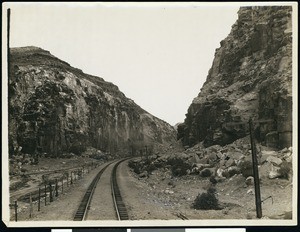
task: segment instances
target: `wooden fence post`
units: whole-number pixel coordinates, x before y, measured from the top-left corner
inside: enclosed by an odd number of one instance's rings
[[[44,187],[45,201],[45,207],[47,204],[46,198],[47,196],[47,188],[46,183]]]
[[[16,223],[18,219],[18,211],[17,213],[18,205],[16,200],[14,205],[15,211],[15,219]]]
[[[63,181],[64,183],[64,178],[62,178],[62,186],[61,184],[62,188],[62,195],[63,193],[64,188],[63,190],[64,187],[64,185]]]
[[[31,218],[32,217],[33,209],[32,201],[32,197],[31,192],[29,196],[30,210],[29,217]]]
[[[262,216],[262,211],[261,200],[260,189],[259,176],[258,169],[258,165],[256,151],[256,147],[254,139],[252,119],[250,117],[249,122],[250,138],[252,155],[253,173],[255,189],[255,194],[256,210],[257,218],[261,218]]]
[[[41,201],[40,203],[41,193],[41,188],[39,187],[38,201],[38,211],[40,211],[40,205]]]
[[[50,198],[50,202],[53,202],[53,196],[52,193],[53,195],[52,190],[52,185],[50,182],[49,186]]]
[[[58,197],[58,181],[56,177],[55,190],[55,197]]]

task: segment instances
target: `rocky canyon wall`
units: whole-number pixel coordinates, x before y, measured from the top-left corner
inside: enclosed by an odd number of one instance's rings
[[[178,126],[178,139],[181,139],[184,145],[191,146],[201,141],[208,147],[215,144],[224,145],[244,136],[249,133],[248,122],[249,118],[253,118],[255,127],[255,136],[260,142],[269,146],[281,148],[292,146],[292,18],[292,6],[262,6],[260,7],[241,7],[238,13],[238,19],[232,27],[230,34],[220,44],[220,48],[216,49],[214,60],[206,80],[200,92],[189,107],[184,123]]]
[[[9,82],[8,86],[9,138],[9,150],[11,155],[17,150],[23,153],[33,154],[38,153],[46,153],[58,156],[65,152],[81,153],[88,146],[112,153],[130,153],[133,147],[149,145],[153,146],[160,145],[170,145],[176,141],[176,132],[170,125],[148,113],[123,94],[116,85],[105,81],[101,78],[85,74],[80,70],[72,67],[67,63],[55,57],[45,50],[34,47],[10,48]]]

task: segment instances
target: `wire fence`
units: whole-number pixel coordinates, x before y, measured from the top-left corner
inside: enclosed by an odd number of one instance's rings
[[[40,211],[42,206],[42,205],[46,206],[51,204],[51,202],[55,201],[59,196],[63,194],[73,186],[75,182],[83,178],[87,174],[94,169],[98,167],[101,164],[97,162],[93,162],[85,166],[82,166],[73,170],[63,171],[65,172],[60,172],[61,176],[53,179],[45,179],[44,182],[39,185],[36,189],[25,194],[20,197],[16,200],[12,201],[9,205],[11,212],[11,220],[18,221],[18,214],[22,212],[22,209],[19,208],[18,200],[29,204],[29,210],[28,214],[29,218],[33,217],[35,211]],[[57,171],[53,172],[57,174]]]

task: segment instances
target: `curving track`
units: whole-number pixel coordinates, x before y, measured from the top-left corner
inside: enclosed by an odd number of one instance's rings
[[[117,168],[121,162],[125,161],[127,159],[124,159],[116,163],[112,171],[111,181],[112,193],[114,204],[115,209],[118,220],[127,220],[129,219],[126,207],[122,199],[122,198],[118,184],[117,179]]]
[[[122,198],[119,187],[117,181],[117,168],[120,163],[128,159],[129,158],[125,158],[116,162],[112,170],[111,179],[111,190],[115,209],[117,218],[119,220],[127,220],[129,219],[125,205],[122,200]],[[112,164],[114,162],[111,162],[101,169],[97,175],[95,177],[89,186],[85,194],[80,203],[73,220],[75,221],[79,221],[86,220],[87,213],[89,208],[94,191],[101,176],[108,166]]]
[[[74,217],[74,221],[81,221],[85,219],[92,196],[98,182],[101,176],[105,170],[111,163],[109,163],[99,171],[99,172],[95,177],[89,186],[83,198],[82,199],[78,209],[77,209],[76,213]]]

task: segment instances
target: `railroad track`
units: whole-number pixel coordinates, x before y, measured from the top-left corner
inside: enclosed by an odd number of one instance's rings
[[[111,179],[111,184],[113,200],[116,213],[118,220],[127,220],[129,219],[126,207],[122,199],[122,198],[118,184],[117,179],[117,168],[121,162],[125,161],[127,159],[123,159],[116,163],[114,167],[113,167]]]
[[[112,171],[111,180],[111,188],[113,200],[117,218],[119,220],[127,220],[129,219],[125,205],[123,201],[117,181],[117,167],[118,167],[120,163],[128,159],[129,158],[125,158],[115,163]],[[73,220],[76,221],[81,221],[86,219],[88,209],[95,189],[98,182],[101,176],[108,166],[112,164],[114,162],[111,162],[101,169],[89,186],[83,198],[82,199],[80,204],[78,210],[77,210]]]
[[[76,221],[80,221],[85,220],[90,202],[94,191],[99,180],[101,176],[105,170],[112,162],[111,162],[101,169],[97,175],[95,177],[89,186],[83,198],[82,199],[78,209],[77,210],[73,220]]]

